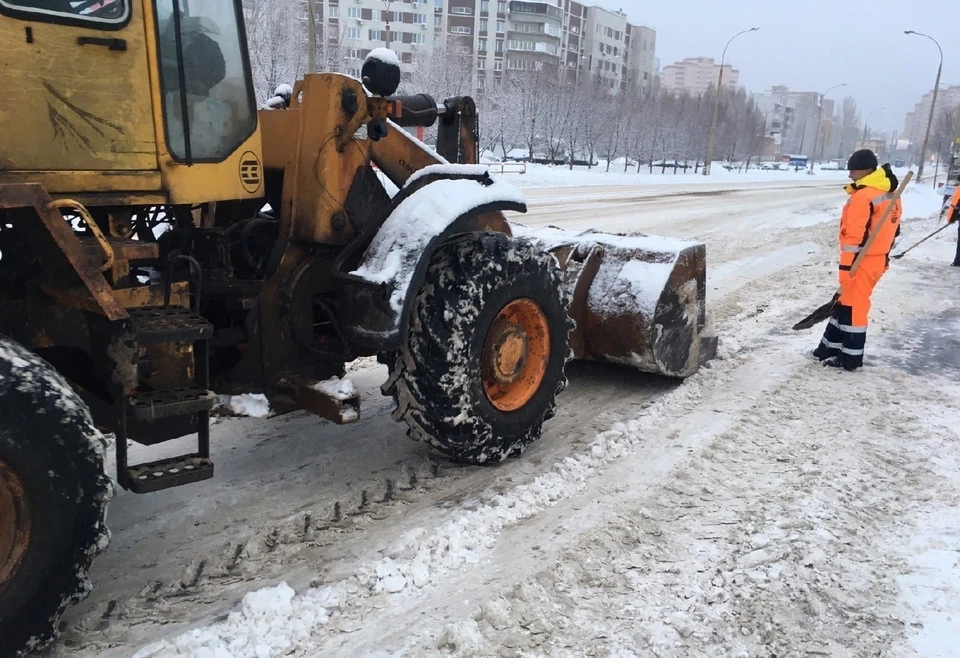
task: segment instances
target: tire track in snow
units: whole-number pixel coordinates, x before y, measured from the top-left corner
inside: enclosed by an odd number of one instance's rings
[[[406,498],[371,507],[339,524],[332,522],[331,504],[288,504],[275,522],[247,529],[249,543],[227,539],[228,530],[200,544],[176,571],[138,587],[140,593],[91,602],[66,636],[73,655],[110,655],[100,652],[113,644],[135,642],[157,623],[173,628],[178,623],[205,621],[234,605],[253,578],[275,583],[282,576],[298,587],[305,586],[318,575],[313,564],[324,564],[323,570],[329,577],[343,576],[350,568],[349,554],[372,556],[378,528],[384,529],[388,520],[404,530],[418,522],[429,523],[437,508],[462,506],[476,508],[488,502],[495,491],[507,491],[542,474],[551,464],[567,456],[580,454],[589,440],[589,431],[609,427],[610,417],[633,412],[672,386],[642,384],[644,378],[603,366],[585,368],[586,384],[578,392],[576,374],[572,390],[560,398],[560,416],[549,423],[544,437],[521,460],[508,462],[495,470],[452,467],[441,462],[441,476],[423,487],[428,478],[421,478],[417,490],[405,492]],[[375,490],[375,500],[386,498],[381,479],[360,476],[362,481],[343,485],[356,493],[353,509],[363,507],[362,489]],[[371,432],[384,432],[409,445],[400,428],[385,418],[385,409],[365,420]],[[735,295],[717,305],[708,293],[708,304],[730,316],[740,307]],[[755,240],[739,247],[738,254],[751,253],[769,244],[769,236],[757,235]],[[308,428],[309,422],[302,419],[294,424]],[[625,384],[632,391],[622,400]],[[414,444],[403,453],[421,449]]]

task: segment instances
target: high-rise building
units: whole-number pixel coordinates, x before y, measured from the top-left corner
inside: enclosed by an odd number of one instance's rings
[[[389,47],[399,54],[403,76],[408,79],[426,56],[442,48],[445,57],[469,58],[473,72],[471,83],[474,90],[501,83],[505,71],[558,70],[569,81],[586,72],[596,73],[611,91],[632,87],[650,90],[656,75],[656,31],[649,27],[630,24],[625,14],[569,0],[314,0],[320,45],[336,44],[336,55],[344,59],[343,71],[358,77],[363,58],[375,47]],[[305,22],[308,17],[307,0],[300,0],[299,18]]]
[[[766,92],[752,95],[757,109],[764,118],[766,126],[766,135],[772,139],[778,153],[812,155],[815,141],[817,144],[817,154],[818,158],[823,146],[822,142],[825,138],[829,141],[834,113],[834,100],[823,98],[822,115],[818,103],[820,92],[810,91],[792,91],[782,85],[776,85]],[[817,118],[820,117],[820,130],[817,134]]]
[[[921,100],[915,104],[914,110],[906,114],[902,139],[909,140],[918,150],[922,145],[930,115],[931,106],[933,101],[933,90],[922,96]],[[960,84],[940,89],[937,95],[937,114],[945,109],[960,106]]]
[[[684,91],[694,95],[704,93],[710,86],[716,86],[721,67],[711,57],[692,57],[670,65],[664,66],[660,74],[662,88],[677,93]],[[731,64],[724,63],[722,85],[732,91],[736,90],[739,78],[739,71],[733,68]]]

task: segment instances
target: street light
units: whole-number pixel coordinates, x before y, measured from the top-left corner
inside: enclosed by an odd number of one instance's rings
[[[818,104],[818,116],[816,132],[815,131],[814,146],[810,160],[810,167],[807,173],[810,175],[814,175],[814,166],[816,158],[816,142],[820,134],[820,128],[822,116],[823,100],[828,93],[834,89],[846,86],[845,82],[830,88],[822,94],[820,96]]]
[[[943,56],[942,49],[937,41],[931,36],[911,30],[905,30],[904,33],[908,35],[913,34],[925,37],[934,42],[937,46],[940,53],[940,61],[937,72],[932,102],[925,135],[922,147],[920,153],[920,161],[917,176],[917,183],[921,182],[923,172],[926,150],[928,142],[934,114],[934,110],[940,85],[940,79],[942,70]]]
[[[737,37],[745,33],[759,30],[759,27],[753,27],[749,29],[741,31],[730,38],[725,47],[722,54],[717,86],[713,116],[709,138],[708,149],[703,173],[704,177],[710,174],[714,145],[716,126],[718,117],[719,101],[722,85],[722,78],[726,51],[732,41]]]
[[[886,110],[887,108],[883,107],[879,107],[881,108],[876,108],[869,113],[868,114],[865,120],[864,131],[862,139],[862,143],[865,143],[867,139],[869,118],[878,111]]]

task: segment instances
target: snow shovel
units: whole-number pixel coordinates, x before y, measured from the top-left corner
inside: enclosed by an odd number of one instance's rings
[[[893,259],[899,259],[906,255],[909,252],[927,240],[933,237],[945,229],[952,225],[948,223],[928,235],[899,254],[892,256]]]
[[[872,232],[856,257],[850,269],[850,277],[854,275],[863,256],[865,255],[882,228],[900,196],[914,175],[911,170],[905,177],[903,182],[897,189],[891,202],[887,207],[876,227]],[[809,328],[830,317],[834,307],[843,291],[843,287],[841,285],[830,301],[817,309],[808,316],[793,326],[793,330],[800,330]]]

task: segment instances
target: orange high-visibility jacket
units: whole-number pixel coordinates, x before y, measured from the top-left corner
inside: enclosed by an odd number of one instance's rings
[[[892,187],[881,168],[858,182],[842,212],[839,232],[840,254],[840,271],[849,271],[854,260],[860,252],[894,196],[895,190],[886,191],[880,187]],[[899,228],[902,211],[901,200],[897,199],[896,204],[865,256],[888,256]],[[877,173],[887,184],[877,183],[879,187],[873,187]]]
[[[960,219],[960,183],[958,183],[957,187],[950,200],[950,204],[947,210],[946,215],[947,222],[951,223]]]

